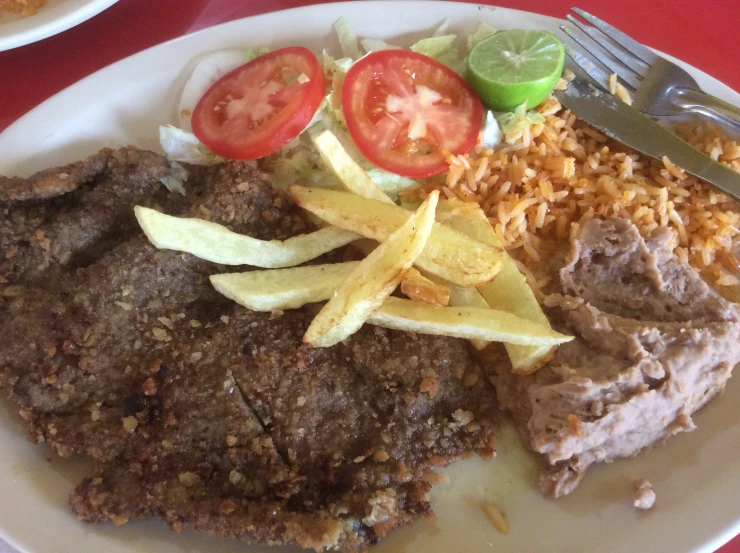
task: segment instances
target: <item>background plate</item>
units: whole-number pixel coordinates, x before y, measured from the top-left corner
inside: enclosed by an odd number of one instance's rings
[[[557,501],[543,499],[536,487],[536,461],[524,451],[510,428],[503,429],[496,459],[486,463],[475,457],[444,470],[451,483],[435,487],[432,498],[438,521],[421,523],[395,532],[373,549],[374,553],[446,553],[492,551],[499,553],[710,553],[740,531],[740,378],[731,380],[726,393],[696,417],[698,431],[673,438],[665,445],[632,459],[593,468],[575,493]],[[395,1],[328,4],[268,14],[225,24],[155,47],[101,70],[45,102],[0,134],[0,174],[29,174],[46,167],[77,160],[105,146],[135,145],[159,150],[157,125],[176,121],[176,98],[198,55],[223,48],[302,44],[313,48],[338,50],[330,26],[341,15],[349,19],[361,35],[393,39],[407,45],[449,17],[454,31],[468,32],[482,20],[498,28],[546,29],[557,33],[559,20],[525,12],[467,4]],[[94,527],[77,522],[67,506],[67,495],[84,474],[84,462],[57,459],[43,446],[30,446],[15,410],[4,402],[0,408],[0,534],[18,549],[34,553],[61,553],[206,552],[211,553],[276,551],[189,533],[177,536],[158,521],[134,522],[122,527]],[[658,498],[655,508],[643,514],[632,507],[632,480],[646,476],[653,482]],[[494,501],[505,511],[511,527],[510,535],[504,537],[493,528],[479,507],[479,501]],[[708,92],[740,105],[740,95],[700,71],[682,64]]]
[[[119,0],[49,0],[46,6],[33,16],[22,18],[17,14],[3,11],[0,21],[0,52],[35,42],[64,31],[83,22],[106,9]]]

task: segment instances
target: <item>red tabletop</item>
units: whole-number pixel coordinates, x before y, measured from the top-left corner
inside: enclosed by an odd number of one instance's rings
[[[87,75],[118,60],[158,43],[219,23],[256,14],[315,3],[308,0],[120,0],[117,4],[90,20],[61,34],[31,45],[0,53],[0,131],[42,101]],[[579,7],[598,15],[642,42],[686,61],[724,82],[736,90],[740,90],[740,0],[578,0]],[[571,0],[490,0],[486,3],[562,17],[575,2]],[[740,536],[718,552],[723,553],[740,553]]]

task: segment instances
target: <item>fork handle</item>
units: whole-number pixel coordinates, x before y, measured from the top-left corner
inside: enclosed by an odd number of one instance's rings
[[[689,88],[681,88],[675,89],[677,103],[686,110],[703,114],[716,122],[732,128],[735,132],[740,133],[740,108],[734,106],[720,99],[713,96],[697,90]]]

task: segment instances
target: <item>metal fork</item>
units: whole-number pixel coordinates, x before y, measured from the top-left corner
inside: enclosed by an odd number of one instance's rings
[[[682,68],[658,55],[648,48],[602,20],[578,8],[570,9],[591,25],[586,25],[568,13],[567,18],[577,29],[562,25],[560,29],[576,42],[587,54],[566,45],[566,53],[600,86],[608,92],[610,74],[616,74],[620,82],[631,94],[633,107],[651,116],[674,116],[689,113],[699,113],[740,133],[740,108],[734,106],[702,91],[694,79]]]

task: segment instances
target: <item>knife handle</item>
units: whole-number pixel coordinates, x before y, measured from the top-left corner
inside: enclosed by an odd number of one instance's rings
[[[680,88],[675,90],[677,104],[687,111],[700,113],[716,122],[731,128],[735,133],[740,133],[740,108],[734,106],[720,99],[713,96],[697,90],[689,88]]]

